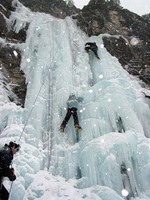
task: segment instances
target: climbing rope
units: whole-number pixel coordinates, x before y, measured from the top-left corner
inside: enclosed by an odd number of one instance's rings
[[[38,98],[44,84],[47,76],[50,74],[48,73],[46,73],[46,74],[43,81],[37,94],[31,109],[29,113],[25,123],[22,131],[18,140],[19,143],[21,139],[21,138],[28,123],[28,121],[35,106],[35,104]],[[60,41],[59,45],[56,50],[52,60],[51,64],[48,69],[49,73],[50,72],[52,64],[54,64],[54,61],[56,56],[59,49],[60,44],[62,43],[64,34],[65,34],[65,31],[64,31]],[[50,142],[50,135],[49,138],[49,146],[48,144],[49,148],[49,151],[51,151],[52,142]],[[12,181],[9,192],[9,198],[10,196],[11,191],[12,189],[13,183]],[[51,158],[49,158],[48,166],[49,168]],[[52,125],[52,122],[51,123]]]
[[[47,76],[48,76],[49,73],[47,73],[45,74],[47,75],[45,75],[43,83],[42,83],[38,92],[35,99],[31,109],[29,113],[25,123],[23,129],[21,133],[18,141],[20,141],[26,127],[28,123],[28,121],[35,106],[35,104],[38,98],[44,84]],[[58,47],[57,48],[52,60],[51,64],[48,69],[49,72],[51,71],[50,70],[53,63],[54,65],[54,60],[59,49],[59,47],[63,40],[63,37],[65,33],[65,31],[64,31],[62,36]]]
[[[10,197],[10,195],[12,190],[13,182],[11,182],[11,186],[10,186],[8,200]]]
[[[43,81],[37,94],[31,109],[28,115],[25,123],[19,138],[18,141],[19,143],[20,141],[22,136],[27,125],[32,112],[35,106],[35,104],[38,98],[44,84],[47,76],[50,74],[48,73],[46,73],[46,74]],[[52,64],[54,65],[54,60],[56,56],[59,49],[59,47],[63,40],[63,37],[65,33],[65,31],[63,31],[63,34],[60,41],[59,45],[56,50],[52,60],[51,64],[48,69],[49,73],[50,71],[50,70],[52,71],[53,71],[53,68],[52,70],[51,69]],[[52,133],[51,132],[51,136],[49,134],[49,151],[51,151],[52,147],[52,141],[50,141],[50,137],[51,137],[52,137]],[[12,182],[10,187],[8,199],[10,198],[10,194],[12,190],[13,182]],[[48,169],[50,167],[50,163],[51,157],[50,159],[51,152],[49,155]],[[51,94],[52,96],[53,94],[53,90],[52,93],[50,91],[49,95],[49,99]],[[50,127],[52,128],[52,120],[51,123],[50,121],[51,125]],[[52,108],[51,110],[51,116],[52,114]],[[54,130],[50,131],[53,132],[53,131]],[[53,24],[53,21],[52,22]],[[53,25],[52,26],[53,28]],[[53,79],[52,80],[53,82]],[[53,83],[52,84],[53,86]],[[52,100],[51,101],[52,103]]]
[[[20,141],[21,138],[23,134],[29,119],[33,110],[35,106],[35,104],[40,93],[44,84],[45,80],[44,79],[43,83],[42,83],[38,93],[35,99],[31,109],[28,116],[23,128],[23,129],[18,141]],[[46,76],[47,76],[46,74],[45,78],[46,80]]]

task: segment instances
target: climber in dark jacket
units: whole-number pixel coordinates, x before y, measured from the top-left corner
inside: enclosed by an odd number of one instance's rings
[[[16,176],[13,168],[10,167],[11,164],[13,159],[13,155],[16,154],[17,150],[18,152],[20,148],[20,145],[15,143],[16,142],[10,142],[8,146],[8,144],[5,144],[0,150],[0,200],[8,200],[9,196],[9,194],[7,190],[4,186],[3,183],[3,179],[4,177],[8,177],[10,181],[14,181],[16,178]]]
[[[67,102],[67,112],[65,117],[60,127],[60,131],[63,132],[64,132],[64,130],[71,116],[72,114],[73,116],[75,129],[78,130],[82,130],[81,126],[79,124],[77,112],[78,108],[78,101],[75,95],[73,94],[71,94],[68,99]]]
[[[95,42],[91,43],[93,42],[89,42],[85,44],[85,49],[87,52],[88,54],[90,50],[91,51],[94,53],[98,60],[99,59],[100,59],[97,52],[98,50],[98,48]]]

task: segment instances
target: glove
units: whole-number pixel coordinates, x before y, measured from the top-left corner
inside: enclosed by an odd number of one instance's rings
[[[16,177],[14,168],[11,168],[9,172],[9,176],[8,177],[10,181],[12,181],[16,180]]]

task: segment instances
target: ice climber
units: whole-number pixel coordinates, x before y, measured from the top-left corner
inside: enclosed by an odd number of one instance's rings
[[[17,150],[18,152],[20,148],[20,145],[15,143],[16,142],[10,142],[9,144],[5,144],[0,150],[0,200],[8,200],[9,198],[9,193],[3,184],[3,179],[4,177],[8,177],[10,181],[14,181],[16,178],[15,172],[14,168],[13,168],[10,166],[12,162],[14,154],[16,154]]]
[[[60,127],[60,131],[63,132],[64,132],[64,130],[72,114],[74,121],[74,126],[76,130],[82,130],[81,126],[79,124],[77,112],[78,108],[78,103],[79,101],[74,94],[71,94],[68,99],[67,102],[67,112],[65,117]]]
[[[126,196],[126,200],[130,200],[131,197],[135,197],[134,196],[131,185],[130,179],[128,175],[126,167],[124,163],[122,163],[121,166],[121,172],[122,178],[123,188],[127,191],[128,195]]]
[[[98,50],[98,48],[95,42],[89,42],[85,44],[85,49],[88,54],[91,50],[93,53],[94,53],[98,60],[99,59],[100,59],[97,52]]]

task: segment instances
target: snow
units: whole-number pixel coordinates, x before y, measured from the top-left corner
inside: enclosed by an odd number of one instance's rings
[[[142,42],[140,39],[133,36],[132,38],[131,36],[130,44],[133,46],[135,46],[139,44],[139,43],[143,43]]]
[[[84,199],[89,200],[119,200],[128,199],[131,195],[131,199],[142,200],[148,200],[150,197],[150,144],[149,140],[150,136],[150,126],[149,122],[150,114],[149,106],[142,92],[144,90],[134,77],[130,76],[123,68],[116,58],[110,55],[105,48],[102,39],[105,35],[93,36],[89,38],[80,30],[69,16],[63,20],[55,18],[47,14],[41,13],[34,13],[15,0],[13,4],[16,9],[10,16],[8,25],[11,25],[17,33],[28,24],[27,37],[25,43],[20,45],[16,44],[16,48],[19,47],[22,53],[22,57],[20,69],[24,71],[26,77],[27,91],[24,109],[14,103],[9,102],[8,93],[3,87],[0,87],[0,147],[12,140],[18,141],[21,145],[21,149],[14,158],[13,165],[16,171],[17,179],[13,182],[12,189],[10,181],[6,179],[4,183],[10,192],[10,200],[76,200]],[[77,97],[82,97],[83,101],[79,103],[79,108],[78,112],[80,123],[83,129],[80,135],[80,141],[76,143],[76,133],[73,126],[73,119],[70,120],[63,135],[59,131],[59,127],[66,113],[66,101],[70,93],[75,93]],[[99,61],[91,52],[89,56],[84,49],[85,42],[96,42],[99,48],[98,52],[100,59]],[[127,174],[122,174],[120,168],[122,163],[125,163],[127,170]],[[6,42],[0,38],[4,46]]]

